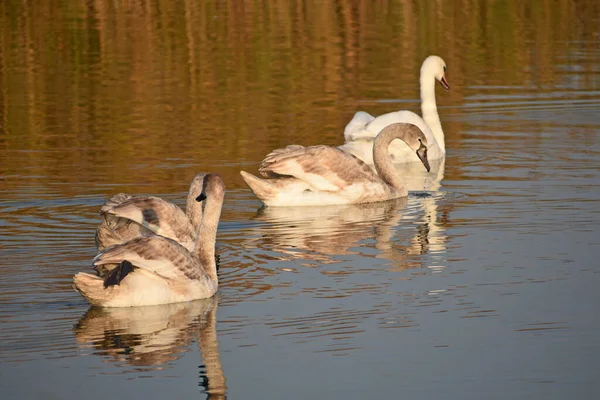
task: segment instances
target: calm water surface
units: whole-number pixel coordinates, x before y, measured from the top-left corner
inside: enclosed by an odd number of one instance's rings
[[[3,399],[208,398],[440,398],[598,398],[600,392],[599,292],[600,278],[600,6],[594,1],[415,2],[243,1],[205,3],[156,1],[120,2],[102,1],[0,4],[0,388]],[[418,69],[427,54],[440,54],[448,64],[449,93],[438,89],[437,98],[449,156],[406,199],[367,205],[297,209],[262,209],[238,175],[241,168],[255,173],[259,162],[271,149],[289,144],[342,144],[344,127],[357,109],[377,114],[399,109],[419,110]],[[182,205],[191,178],[200,171],[220,172],[229,187],[216,245],[221,256],[220,291],[216,298],[183,304],[115,310],[93,309],[70,287],[74,273],[91,268],[99,206],[116,191],[160,195]]]

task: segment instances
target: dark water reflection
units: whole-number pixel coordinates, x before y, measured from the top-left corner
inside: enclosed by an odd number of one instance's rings
[[[205,397],[306,398],[318,393],[328,398],[430,398],[442,394],[449,398],[598,398],[600,391],[597,305],[599,301],[600,153],[600,5],[593,0],[491,1],[333,1],[99,2],[2,2],[0,6],[0,379],[3,398]],[[90,267],[99,207],[107,196],[121,191],[158,195],[182,205],[191,179],[199,171],[216,171],[224,177],[228,190],[217,242],[221,260],[219,299],[140,310],[92,310],[71,287],[72,274]],[[357,109],[379,114],[399,109],[418,110],[418,68],[428,54],[440,54],[447,63],[451,92],[436,92],[439,111],[446,138],[447,159],[429,175],[421,170],[408,181],[413,192],[407,199],[370,205],[277,210],[262,208],[243,183],[238,170],[256,171],[260,159],[273,148],[294,143],[341,145],[343,128]]]

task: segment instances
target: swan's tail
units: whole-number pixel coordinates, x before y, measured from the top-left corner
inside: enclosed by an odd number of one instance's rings
[[[127,276],[135,270],[133,264],[125,260],[118,264],[112,265],[110,269],[105,265],[100,266],[99,276],[95,276],[87,273],[77,273],[74,277],[74,288],[87,300],[93,305],[106,305],[107,302],[119,294],[121,281]]]
[[[90,304],[100,306],[104,304],[114,297],[115,293],[112,287],[106,288],[105,287],[103,278],[90,274],[81,272],[76,274],[73,279],[74,281],[74,287]]]
[[[269,200],[277,195],[276,187],[267,180],[264,180],[244,171],[239,171],[242,177],[246,183],[256,196],[262,201]]]

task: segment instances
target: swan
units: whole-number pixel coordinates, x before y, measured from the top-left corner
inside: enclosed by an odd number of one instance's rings
[[[197,196],[202,192],[205,173],[200,173],[195,176],[190,186],[186,202],[186,209],[185,214],[177,205],[157,197],[148,197],[134,196],[124,193],[117,194],[112,197],[101,207],[100,214],[104,219],[97,229],[95,239],[98,250],[101,251],[110,246],[117,244],[122,244],[138,237],[144,237],[156,234],[175,240],[189,250],[192,251],[195,245],[197,233],[202,217],[202,203],[196,201]]]
[[[202,193],[196,198],[198,202],[205,200],[205,209],[199,229],[194,250],[190,251],[172,239],[157,235],[136,238],[123,244],[111,246],[100,253],[93,259],[93,264],[98,276],[81,272],[74,276],[74,288],[93,305],[108,307],[124,307],[175,303],[210,297],[217,293],[218,281],[215,258],[215,248],[216,234],[226,188],[219,174],[205,174]]]
[[[262,161],[259,170],[262,175],[273,179],[261,179],[244,171],[240,171],[244,180],[257,197],[267,206],[297,206],[365,203],[393,199],[407,196],[407,190],[401,178],[396,171],[388,153],[388,148],[393,140],[400,139],[405,142],[405,146],[415,152],[428,171],[430,169],[427,157],[427,139],[421,130],[414,125],[405,123],[396,123],[386,127],[377,136],[372,147],[373,156],[376,172],[357,157],[338,148],[323,145],[306,147],[297,145],[292,145],[273,151]]]
[[[435,81],[438,80],[444,89],[449,90],[449,86],[445,76],[446,64],[439,56],[431,55],[424,60],[420,72],[420,88],[422,117],[410,111],[405,110],[393,112],[374,117],[363,111],[357,112],[344,130],[345,143],[338,148],[351,153],[370,165],[374,165],[371,148],[375,137],[384,127],[392,123],[401,122],[414,124],[424,133],[428,140],[429,160],[435,160],[445,156],[445,146],[444,135],[437,110],[435,95]],[[416,161],[409,148],[398,142],[390,145],[390,155],[393,163],[412,162]]]

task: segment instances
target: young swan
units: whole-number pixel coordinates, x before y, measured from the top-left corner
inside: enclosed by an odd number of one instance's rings
[[[430,169],[427,157],[427,139],[421,130],[414,125],[405,123],[396,123],[386,127],[377,136],[372,147],[373,157],[376,174],[369,166],[353,155],[337,148],[323,145],[306,147],[295,145],[276,150],[267,155],[261,164],[259,170],[262,175],[275,179],[264,180],[241,170],[241,175],[255,195],[267,206],[292,206],[350,204],[373,202],[399,198],[407,195],[407,189],[391,161],[388,151],[391,142],[396,139],[401,139],[406,147],[415,152],[428,171]]]
[[[361,111],[357,112],[344,130],[345,144],[338,147],[343,150],[352,153],[368,164],[373,165],[372,150],[373,140],[380,131],[386,126],[393,123],[402,122],[414,124],[423,131],[428,140],[429,160],[435,160],[445,156],[445,144],[444,135],[437,110],[435,95],[435,81],[439,81],[444,89],[449,90],[449,86],[445,76],[446,64],[442,58],[434,55],[425,58],[420,71],[420,88],[422,117],[410,111],[405,110],[388,113],[375,118],[366,112]],[[393,143],[390,147],[391,162],[398,163],[413,162],[417,160],[410,150],[401,143]]]
[[[157,197],[150,197],[132,196],[123,192],[113,196],[101,207],[100,214],[104,219],[98,227],[96,233],[96,244],[99,251],[116,244],[122,244],[139,237],[145,237],[157,234],[175,240],[192,252],[196,243],[198,228],[202,219],[202,203],[196,201],[197,197],[202,193],[205,173],[200,173],[195,176],[190,186],[187,198],[185,214],[177,205]]]
[[[190,251],[172,239],[156,235],[134,239],[123,244],[110,247],[94,258],[93,264],[98,276],[86,273],[79,273],[74,276],[74,288],[92,304],[107,307],[122,307],[163,304],[181,302],[210,297],[217,292],[218,282],[215,258],[215,248],[216,234],[225,192],[225,186],[221,177],[211,173],[204,177],[203,192],[195,199],[199,202],[205,200],[205,210],[198,233],[195,249]]]

